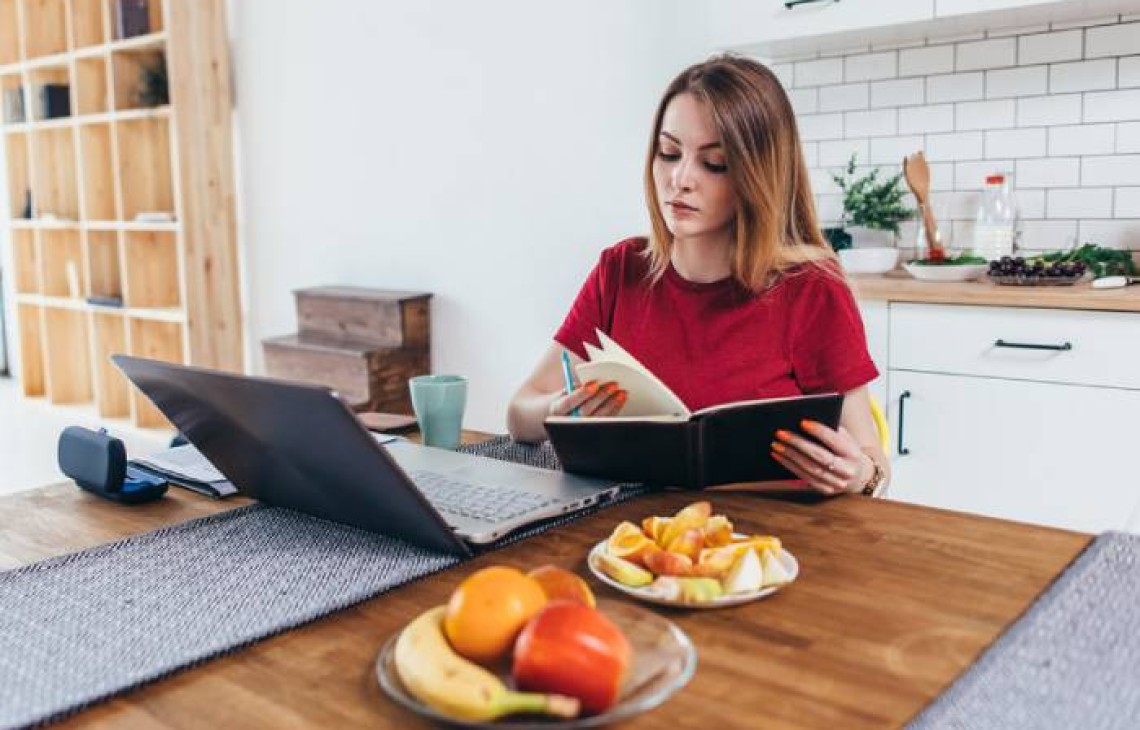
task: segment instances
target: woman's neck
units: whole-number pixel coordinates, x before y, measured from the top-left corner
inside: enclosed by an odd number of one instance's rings
[[[732,273],[729,241],[727,237],[705,238],[674,239],[670,257],[672,266],[685,280],[695,283],[710,283],[729,278]]]

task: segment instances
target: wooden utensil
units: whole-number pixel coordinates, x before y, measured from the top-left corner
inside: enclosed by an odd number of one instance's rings
[[[905,157],[903,163],[904,175],[908,185],[914,194],[922,215],[922,222],[929,250],[929,259],[936,261],[944,260],[945,254],[938,234],[938,230],[929,201],[930,181],[930,171],[923,152],[919,151]]]

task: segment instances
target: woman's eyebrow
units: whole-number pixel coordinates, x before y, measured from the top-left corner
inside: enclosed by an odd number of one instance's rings
[[[702,150],[717,148],[721,148],[723,145],[718,141],[704,144],[699,147],[698,150]],[[667,138],[678,145],[682,144],[680,139],[666,131],[663,130],[658,133]]]

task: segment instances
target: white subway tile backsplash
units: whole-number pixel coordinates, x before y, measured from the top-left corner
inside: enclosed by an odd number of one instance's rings
[[[1110,156],[1087,157],[1082,159],[1081,184],[1085,186],[1110,185],[1116,186],[1129,185],[1140,185],[1140,155],[1116,155]]]
[[[1016,188],[1035,188],[1070,187],[1079,185],[1080,158],[1066,158],[1025,159],[1017,161],[1014,182]]]
[[[899,76],[924,76],[933,74],[948,73],[954,71],[954,45],[945,45],[903,50],[899,51]]]
[[[811,141],[833,139],[839,139],[843,137],[843,116],[840,112],[835,114],[812,114],[799,116],[797,120],[802,140]]]
[[[1045,218],[1046,202],[1046,191],[1042,189],[1023,189],[1015,191],[1015,203],[1020,218],[1028,219]]]
[[[1053,127],[1048,129],[1048,156],[1074,155],[1111,154],[1115,148],[1115,124],[1090,124]]]
[[[946,191],[955,189],[955,164],[947,162],[945,163],[929,163],[930,175],[930,189],[933,191]]]
[[[1097,26],[1111,25],[1117,23],[1119,19],[1119,15],[1104,15],[1106,16],[1092,17],[1087,16],[1067,21],[1056,21],[1050,24],[1053,30],[1060,30],[1072,28],[1087,28]]]
[[[848,82],[865,81],[890,78],[897,76],[897,52],[893,51],[886,52],[849,56],[845,60],[845,80]]]
[[[1048,69],[1045,65],[1031,67],[986,71],[985,92],[986,98],[992,99],[997,98],[1040,95],[1046,93],[1048,86]]]
[[[984,74],[979,72],[935,76],[928,76],[926,80],[926,98],[929,103],[978,100],[984,98]]]
[[[985,154],[987,158],[1005,158],[1040,157],[1046,155],[1046,128],[1029,128],[1013,130],[993,130],[985,132]]]
[[[897,110],[893,109],[867,111],[845,112],[845,134],[847,138],[885,136],[890,136],[897,133]]]
[[[786,90],[794,87],[794,64],[788,63],[773,63],[768,65],[768,68],[774,73]]]
[[[921,136],[912,136],[877,138],[871,140],[870,160],[873,164],[894,165],[901,169],[903,158],[912,153],[923,150],[925,139]]]
[[[1140,47],[1140,23],[1126,23],[1090,28],[1085,31],[1085,58],[1091,58],[1135,54]]]
[[[838,48],[821,50],[819,54],[821,58],[839,57],[843,57],[866,53],[870,51],[870,44],[859,44],[842,48]]]
[[[1118,88],[1124,88],[1140,86],[1140,56],[1132,56],[1119,59],[1118,83]]]
[[[925,85],[922,79],[912,78],[873,82],[870,86],[871,107],[904,106],[924,103]]]
[[[816,198],[817,204],[817,215],[821,222],[825,223],[834,223],[840,221],[843,215],[843,196],[834,194],[826,195],[817,194]]]
[[[954,130],[954,104],[943,104],[930,106],[899,108],[898,128],[899,134],[906,134],[922,132],[946,132]]]
[[[819,154],[818,152],[819,142],[801,142],[801,151],[803,155],[805,165],[809,167],[815,167],[819,165]]]
[[[995,159],[984,161],[961,162],[955,163],[955,171],[956,189],[966,191],[981,191],[984,186],[986,176],[994,174],[1013,172],[1015,163],[1010,159]]]
[[[1121,153],[1133,153],[1140,152],[1140,121],[1136,122],[1124,122],[1117,125],[1116,140],[1116,152]]]
[[[813,88],[795,89],[788,90],[788,96],[796,115],[809,114],[819,111],[818,98],[818,88]]]
[[[835,182],[832,176],[833,171],[821,168],[809,169],[809,176],[810,182],[813,192],[817,195],[841,195],[842,191]]]
[[[819,142],[819,167],[838,167],[845,166],[854,153],[858,163],[866,163],[870,158],[870,152],[869,139],[852,139],[850,140],[829,141]]]
[[[870,46],[872,51],[879,51],[894,50],[924,47],[926,44],[925,40],[917,41],[891,41],[880,43],[874,43]]]
[[[1129,219],[1119,220],[1080,220],[1079,235],[1081,243],[1091,242],[1108,247],[1120,249],[1140,249],[1140,220]]]
[[[1016,61],[1017,40],[1013,38],[1001,38],[965,43],[961,43],[956,46],[955,67],[956,71],[964,71],[994,68],[1014,65]]]
[[[1015,117],[1015,103],[1013,99],[1003,100],[958,103],[955,110],[956,124],[956,129],[960,131],[1014,127]]]
[[[1116,87],[1116,58],[1050,65],[1049,70],[1049,92],[1056,93],[1110,89]]]
[[[1078,224],[1077,220],[1030,220],[1022,219],[1019,224],[1021,232],[1019,244],[1023,249],[1038,250],[1054,250],[1071,248],[1077,242]]]
[[[983,134],[979,132],[962,132],[946,134],[927,134],[926,158],[932,161],[953,161],[967,159],[980,159],[983,154]]]
[[[839,83],[843,82],[843,58],[832,58],[799,62],[795,64],[794,77],[796,87],[815,86]]]
[[[1018,39],[1019,48],[1018,55],[1018,62],[1022,65],[1040,64],[1052,62],[1082,59],[1084,31],[1077,29],[1064,31],[1027,35]]]
[[[869,108],[869,88],[867,83],[857,83],[834,86],[823,86],[818,89],[819,101],[819,111],[824,112],[842,111]]]
[[[1047,191],[1047,214],[1049,218],[1105,218],[1112,216],[1113,189],[1109,188],[1055,188]]]
[[[1068,94],[1025,98],[1017,100],[1017,125],[1021,127],[1072,124],[1081,122],[1082,98],[1080,94]]]
[[[1127,121],[1134,120],[1140,117],[1140,89],[1123,90],[1098,92],[1089,92],[1084,95],[1084,122]]]
[[[1115,199],[1114,216],[1117,218],[1140,218],[1140,187],[1126,187],[1122,188],[1117,188],[1115,192]]]
[[[903,156],[924,148],[931,167],[932,202],[946,242],[958,251],[970,247],[975,215],[987,174],[1011,173],[1023,234],[1020,245],[1024,251],[1047,251],[1071,247],[1079,240],[1140,250],[1140,14],[1129,18],[1085,18],[1075,23],[996,29],[969,37],[929,39],[925,45],[876,47],[836,52],[835,57],[786,60],[777,71],[786,84],[801,127],[805,160],[809,163],[821,221],[834,222],[842,217],[842,197],[829,174],[840,171],[855,152],[860,175],[877,168],[883,177],[898,173]],[[913,245],[918,223],[908,220],[901,246]]]

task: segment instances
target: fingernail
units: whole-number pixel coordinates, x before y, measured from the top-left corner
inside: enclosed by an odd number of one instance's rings
[[[616,401],[623,403],[627,400],[628,396],[628,392],[623,390],[618,391],[614,397]]]
[[[618,388],[617,384],[613,382],[608,382],[601,388],[601,392],[605,395],[610,395],[614,393]]]
[[[599,388],[599,383],[595,380],[587,382],[584,386],[588,394],[592,396],[596,394]]]
[[[786,441],[792,439],[792,434],[785,430],[780,429],[775,432],[776,438]]]
[[[806,431],[811,432],[815,430],[819,424],[813,420],[803,419],[800,424],[801,428]]]
[[[782,454],[786,451],[786,447],[782,444],[774,441],[771,445],[772,450],[778,453]]]

